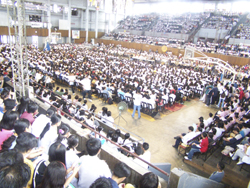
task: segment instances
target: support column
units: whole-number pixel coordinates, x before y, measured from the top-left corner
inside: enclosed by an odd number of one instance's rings
[[[86,19],[85,26],[86,36],[86,40],[85,40],[88,44],[88,37],[89,23],[89,7],[87,2],[86,13]]]
[[[69,38],[68,43],[71,43],[71,0],[68,1],[69,6],[68,17],[69,28],[68,32],[68,36]]]
[[[116,28],[117,22],[117,13],[116,11],[115,15],[114,28]]]
[[[81,23],[80,26],[82,30],[83,28],[83,20],[84,10],[81,10],[81,14],[80,23]]]
[[[95,38],[98,38],[98,18],[99,10],[96,9],[96,16],[95,20],[96,18],[95,22],[96,26],[95,24]]]
[[[47,13],[48,17],[48,37],[51,38],[51,18],[50,5],[50,0],[48,0],[48,9]]]
[[[110,33],[111,30],[111,17],[112,13],[109,13],[109,18],[108,29]]]

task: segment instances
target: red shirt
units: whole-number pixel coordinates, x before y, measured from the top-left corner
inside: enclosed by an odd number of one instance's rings
[[[20,118],[22,118],[26,119],[30,122],[31,126],[35,120],[32,113],[28,113],[26,110],[21,116]]]
[[[200,146],[201,147],[200,150],[203,154],[204,153],[207,151],[209,143],[207,136],[206,138],[202,139],[202,143],[201,141]]]
[[[0,131],[0,151],[2,149],[2,145],[4,141],[8,139],[13,133],[13,131],[9,130],[2,129],[2,131]]]

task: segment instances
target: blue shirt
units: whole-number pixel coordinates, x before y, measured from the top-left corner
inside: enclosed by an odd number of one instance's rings
[[[210,179],[219,183],[221,182],[224,176],[224,171],[220,172],[216,171],[217,172],[213,172],[209,178]]]
[[[112,186],[112,188],[119,188],[118,184],[117,183],[117,182],[110,178],[107,179],[110,181],[110,182]]]

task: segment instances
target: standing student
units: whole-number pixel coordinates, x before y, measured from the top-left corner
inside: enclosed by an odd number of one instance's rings
[[[138,111],[138,119],[142,118],[141,117],[140,111],[142,98],[142,94],[141,96],[139,89],[138,91],[137,89],[136,94],[135,93],[133,97],[134,99],[134,108],[132,116],[134,119],[134,116],[137,109]]]

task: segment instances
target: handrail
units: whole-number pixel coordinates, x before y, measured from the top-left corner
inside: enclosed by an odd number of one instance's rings
[[[133,153],[119,145],[108,138],[100,134],[100,133],[86,125],[82,123],[73,117],[69,114],[66,115],[69,117],[86,128],[90,130],[96,134],[97,134],[103,138],[107,141],[108,141],[121,149],[125,151],[134,157],[138,158],[140,160],[153,168],[157,170],[163,174],[167,176],[168,176],[170,175],[166,172],[157,167],[141,158],[137,155]],[[36,94],[32,92],[31,93],[35,96],[56,109],[61,112],[64,113],[63,111],[55,106],[44,100],[39,96]]]

